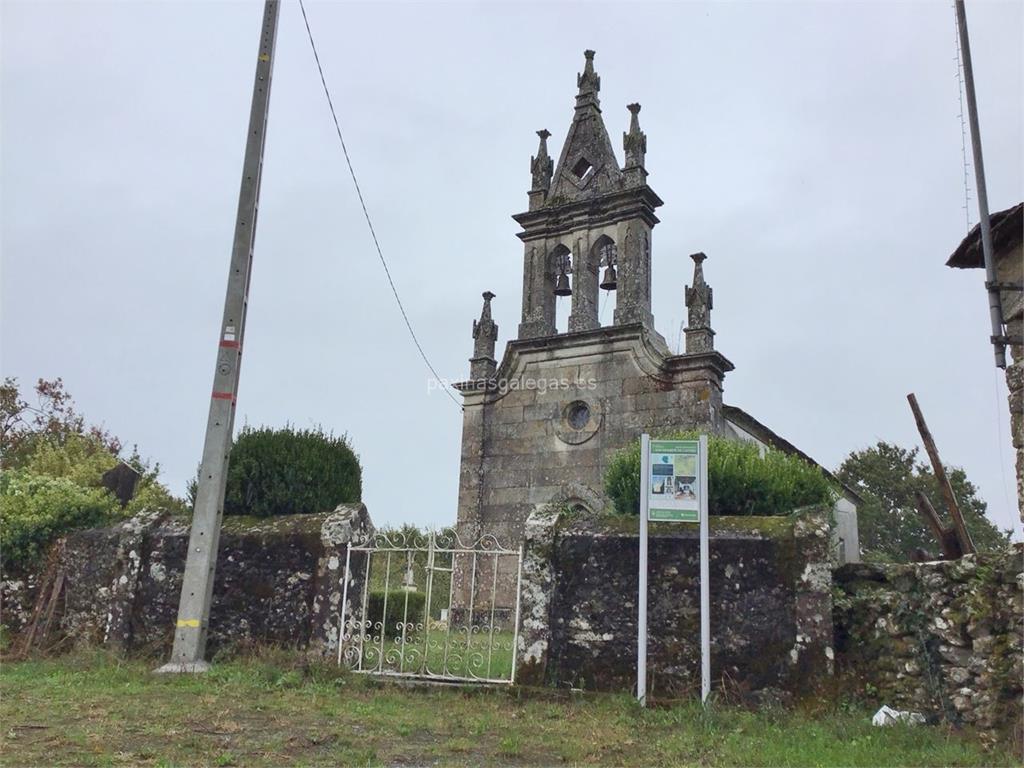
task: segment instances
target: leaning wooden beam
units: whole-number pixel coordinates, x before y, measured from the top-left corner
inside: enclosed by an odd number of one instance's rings
[[[927,426],[914,393],[909,393],[907,397],[914,415],[917,427],[922,439],[931,462],[934,474],[938,482],[955,528],[963,555],[977,552],[966,526],[932,436]]]
[[[954,528],[948,528],[944,527],[941,520],[926,495],[920,491],[914,491],[917,509],[939,543],[944,559],[951,560],[960,558],[963,554],[958,536]]]

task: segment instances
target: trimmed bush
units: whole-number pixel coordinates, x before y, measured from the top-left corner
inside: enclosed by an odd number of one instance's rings
[[[59,536],[74,529],[104,525],[124,517],[117,500],[104,489],[83,487],[67,478],[33,474],[23,470],[5,471],[0,478],[0,554],[4,570],[14,567],[28,567],[38,562],[52,541]]]
[[[345,436],[335,437],[320,430],[299,430],[288,427],[281,429],[243,429],[235,440],[230,457],[224,508],[225,514],[263,517],[304,513],[318,513],[333,510],[338,504],[359,502],[361,498],[361,467]]]
[[[371,635],[376,632],[376,623],[380,621],[383,614],[385,593],[387,597],[387,613],[384,625],[384,633],[386,637],[401,637],[401,625],[404,616],[409,624],[418,624],[424,622],[424,611],[425,595],[422,591],[412,592],[406,592],[402,590],[392,590],[387,592],[381,591],[370,592],[367,598],[367,619],[373,622],[370,631]],[[406,628],[406,636],[409,637],[415,632],[410,628]],[[408,607],[406,611],[406,598],[408,598]]]
[[[821,470],[798,457],[769,449],[762,459],[759,446],[750,442],[709,436],[708,470],[709,474],[708,502],[710,515],[784,515],[796,508],[816,504],[831,504],[837,493]],[[605,474],[605,493],[613,500],[615,511],[620,514],[638,515],[640,507],[640,446],[638,441],[621,451],[612,460]],[[659,436],[655,439],[696,439],[697,432],[683,432]]]

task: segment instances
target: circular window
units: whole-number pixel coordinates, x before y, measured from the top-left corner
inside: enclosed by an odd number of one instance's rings
[[[582,401],[575,401],[570,403],[566,410],[566,419],[570,427],[575,430],[581,430],[585,428],[590,421],[591,413],[589,405]]]

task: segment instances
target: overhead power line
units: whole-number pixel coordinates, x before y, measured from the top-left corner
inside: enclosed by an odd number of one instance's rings
[[[452,394],[445,382],[438,374],[425,352],[414,330],[396,287],[387,262],[384,256],[362,192],[341,130],[340,125],[311,30],[303,0],[299,0],[300,9],[322,85],[347,166],[375,247],[397,305],[410,335],[423,361],[447,396],[461,409],[461,405]]]

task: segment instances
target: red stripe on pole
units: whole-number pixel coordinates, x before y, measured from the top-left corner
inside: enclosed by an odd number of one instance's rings
[[[233,399],[233,394],[230,392],[218,392],[214,391],[212,395],[213,399]]]
[[[233,348],[238,348],[240,345],[238,341],[221,340],[220,347]]]

